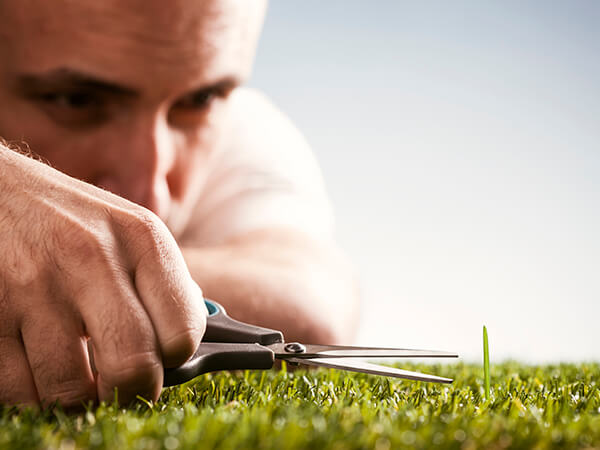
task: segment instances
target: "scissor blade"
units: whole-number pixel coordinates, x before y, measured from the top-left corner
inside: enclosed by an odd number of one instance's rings
[[[453,383],[452,379],[410,371],[389,367],[369,363],[352,359],[324,358],[305,359],[299,358],[290,358],[286,361],[297,363],[338,369],[377,375],[428,382],[447,383]]]
[[[277,343],[268,346],[275,354],[277,358],[283,359],[296,358],[345,358],[349,357],[356,358],[397,358],[420,357],[458,357],[457,354],[448,352],[432,350],[424,350],[393,348],[369,347],[343,346],[321,345],[310,345],[312,344],[300,345],[304,350],[296,353],[286,349],[299,347],[293,347],[301,344]]]

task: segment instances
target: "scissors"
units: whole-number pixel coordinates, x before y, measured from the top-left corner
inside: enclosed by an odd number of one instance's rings
[[[164,369],[164,387],[171,386],[186,382],[204,373],[225,370],[250,369],[271,369],[276,359],[295,364],[304,364],[420,381],[444,383],[452,383],[452,379],[368,363],[352,358],[385,357],[401,358],[412,357],[458,357],[457,354],[439,351],[370,347],[360,347],[304,344],[296,342],[286,343],[281,332],[244,323],[230,318],[223,307],[215,301],[204,299],[209,313],[205,335],[194,355],[180,367]]]

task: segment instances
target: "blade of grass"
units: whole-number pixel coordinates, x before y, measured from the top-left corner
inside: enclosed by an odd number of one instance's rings
[[[85,412],[63,413],[57,409],[23,409],[0,404],[0,449],[51,449],[68,448],[104,450],[138,448],[176,448],[206,450],[217,448],[245,448],[302,450],[313,449],[413,448],[455,449],[461,445],[467,448],[496,448],[499,444],[513,448],[600,448],[600,388],[600,363],[558,364],[539,366],[512,361],[494,364],[494,398],[484,402],[484,395],[474,395],[473,389],[483,389],[481,359],[478,364],[426,365],[402,362],[403,369],[454,377],[456,381],[450,386],[386,379],[364,374],[320,369],[309,371],[301,367],[284,375],[280,371],[218,372],[199,377],[183,387],[166,388],[150,410],[140,401],[126,407],[86,404]]]
[[[484,392],[486,400],[488,400],[490,396],[490,381],[489,358],[488,335],[486,326],[483,326],[483,354],[484,376]]]

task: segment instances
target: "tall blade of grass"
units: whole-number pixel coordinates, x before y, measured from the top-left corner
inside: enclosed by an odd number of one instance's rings
[[[490,396],[490,381],[489,358],[488,335],[486,326],[483,326],[483,352],[484,374],[484,392],[486,400],[488,400]]]

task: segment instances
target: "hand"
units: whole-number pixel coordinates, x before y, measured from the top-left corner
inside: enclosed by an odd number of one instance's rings
[[[206,321],[206,311],[200,290],[191,277],[176,242],[164,224],[151,212],[126,200],[61,173],[39,162],[0,147],[0,404],[47,404],[57,400],[65,407],[75,406],[89,400],[112,400],[117,387],[119,402],[127,402],[139,395],[156,401],[162,387],[164,367],[174,367],[183,363],[194,353],[204,333]],[[88,338],[92,343],[97,376],[92,373],[87,347]]]

